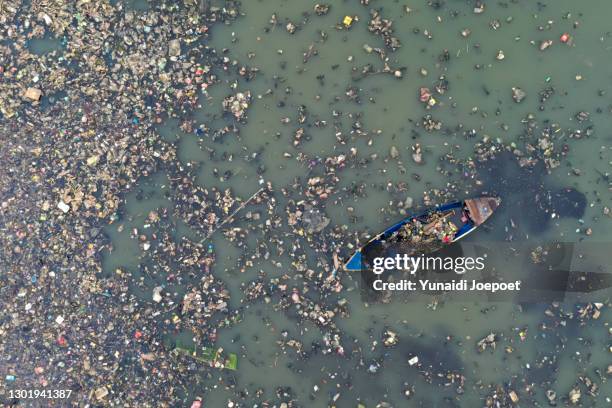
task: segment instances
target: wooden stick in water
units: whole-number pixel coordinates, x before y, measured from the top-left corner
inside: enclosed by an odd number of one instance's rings
[[[200,243],[204,243],[206,241],[219,229],[225,224],[228,222],[252,200],[260,193],[266,188],[264,186],[257,191],[243,203],[231,214],[227,217],[220,223],[216,226],[214,228],[205,238],[200,241]]]

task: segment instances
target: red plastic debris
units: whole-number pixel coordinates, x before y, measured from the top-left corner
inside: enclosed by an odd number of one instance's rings
[[[135,339],[140,339],[142,336],[142,332],[138,330],[136,330],[134,334]]]
[[[425,87],[421,87],[420,90],[420,101],[423,102],[428,102],[428,101],[431,97],[431,93],[429,89]]]
[[[563,33],[560,37],[560,41],[563,43],[567,43],[570,39],[570,37],[568,33]]]
[[[57,339],[57,342],[59,346],[64,347],[67,345],[67,342],[64,336],[60,335]]]
[[[192,402],[191,408],[201,408],[201,401],[199,400],[195,400],[194,402],[193,400],[193,404]]]

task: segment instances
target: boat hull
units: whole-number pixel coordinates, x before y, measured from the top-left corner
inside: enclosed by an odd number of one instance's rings
[[[344,265],[344,269],[348,271],[358,271],[362,269],[363,253],[364,249],[370,245],[378,243],[390,238],[396,234],[407,224],[416,220],[427,220],[429,216],[435,213],[448,214],[453,213],[457,213],[461,215],[461,225],[452,236],[446,237],[442,244],[449,244],[457,241],[465,237],[476,229],[489,218],[502,201],[496,197],[478,197],[454,202],[433,208],[418,215],[409,216],[378,234],[352,255]]]

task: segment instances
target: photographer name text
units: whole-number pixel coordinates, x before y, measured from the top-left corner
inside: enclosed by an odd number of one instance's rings
[[[425,292],[438,291],[464,291],[487,292],[491,293],[508,291],[521,291],[521,280],[509,282],[482,282],[475,280],[454,280],[446,282],[436,282],[425,279],[421,279],[414,281],[405,279],[395,282],[386,282],[381,279],[376,279],[372,285],[373,289],[377,291],[421,291]]]

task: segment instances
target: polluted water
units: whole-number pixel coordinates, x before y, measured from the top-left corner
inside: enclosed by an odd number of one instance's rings
[[[611,399],[609,289],[570,299],[526,303],[432,296],[421,302],[395,297],[374,302],[364,297],[360,273],[345,272],[340,265],[376,233],[423,208],[473,196],[496,195],[503,203],[487,225],[466,239],[476,242],[568,242],[606,246],[610,241],[610,130],[612,119],[609,58],[612,48],[608,21],[612,5],[605,1],[421,1],[362,0],[321,3],[302,1],[148,1],[52,2],[0,0],[0,122],[1,152],[0,213],[2,252],[0,337],[3,399],[16,399],[6,389],[71,389],[66,406],[306,407],[438,407],[607,406]]]

